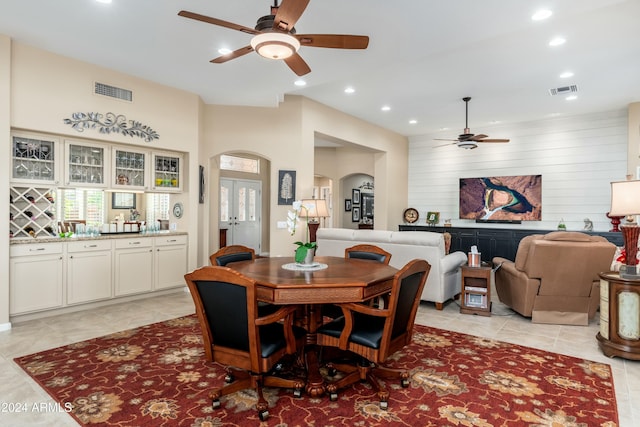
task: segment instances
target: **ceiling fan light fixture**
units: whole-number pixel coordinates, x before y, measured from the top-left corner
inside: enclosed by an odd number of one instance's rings
[[[300,47],[300,43],[298,39],[288,34],[273,32],[268,32],[259,34],[253,37],[250,43],[252,48],[260,55],[269,59],[285,59],[296,53]]]

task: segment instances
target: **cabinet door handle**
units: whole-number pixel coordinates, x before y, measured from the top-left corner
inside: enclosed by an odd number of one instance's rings
[[[138,245],[142,243],[140,241],[136,241],[134,242],[129,242],[129,245]]]
[[[43,251],[46,249],[44,248],[36,248],[34,249],[29,249],[30,252],[39,251]]]
[[[176,239],[169,239],[165,241],[168,243],[176,242],[178,240]]]
[[[97,246],[97,244],[94,244],[90,245],[84,245],[85,248],[96,248]]]

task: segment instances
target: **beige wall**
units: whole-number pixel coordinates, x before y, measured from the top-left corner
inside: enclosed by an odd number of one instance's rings
[[[6,142],[3,144],[5,151],[0,157],[0,183],[8,183],[11,169],[9,150],[7,143],[10,139],[10,124],[11,111],[10,107],[11,91],[11,43],[10,38],[0,35],[0,139]],[[0,222],[0,331],[9,328],[9,224],[6,220]],[[9,185],[0,185],[0,200],[3,200],[2,206],[8,206]]]
[[[407,185],[407,140],[403,137],[320,104],[298,96],[286,96],[284,101],[276,108],[231,107],[227,106],[207,106],[204,121],[204,139],[202,158],[207,160],[209,181],[208,228],[217,227],[218,216],[215,208],[218,197],[218,172],[215,157],[222,153],[242,151],[259,155],[270,160],[272,189],[271,195],[263,195],[263,203],[268,203],[271,214],[269,226],[270,244],[268,251],[271,256],[286,256],[291,254],[293,241],[303,239],[302,230],[295,236],[290,236],[286,229],[277,229],[276,222],[285,220],[289,206],[277,205],[276,184],[279,170],[297,170],[296,199],[312,196],[315,173],[334,179],[334,185],[340,177],[349,174],[349,170],[367,173],[376,177],[376,185],[383,183],[379,194],[376,186],[376,224],[380,215],[380,228],[396,229],[398,216],[389,213],[401,212],[406,203]],[[358,161],[364,155],[353,147],[335,155],[341,161],[328,160],[320,163],[322,170],[314,170],[314,141],[317,132],[345,141],[368,150],[367,157],[368,170],[362,171]],[[204,229],[202,235],[209,235],[209,247],[213,250],[218,247],[218,236]],[[387,188],[393,188],[394,195],[386,194]],[[334,210],[338,195],[334,195]],[[326,166],[333,161],[333,166]]]

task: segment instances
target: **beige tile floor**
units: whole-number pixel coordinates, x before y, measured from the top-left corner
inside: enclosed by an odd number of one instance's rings
[[[42,410],[32,410],[34,405],[53,403],[52,399],[13,362],[14,357],[20,356],[155,322],[161,321],[193,313],[193,303],[187,292],[181,292],[112,306],[15,324],[10,331],[0,332],[0,402],[8,404],[20,404],[21,408],[26,406],[28,412],[5,412],[9,407],[4,405],[0,414],[0,426],[76,426],[75,421],[65,413]],[[631,404],[640,397],[640,362],[629,361],[617,358],[609,359],[599,351],[595,337],[599,327],[595,319],[588,327],[532,324],[530,320],[515,314],[494,299],[493,315],[488,317],[460,314],[458,305],[454,302],[449,303],[443,311],[437,311],[432,304],[425,303],[421,304],[416,323],[465,333],[482,336],[610,364],[613,370],[621,427],[634,427],[640,425],[640,408]]]

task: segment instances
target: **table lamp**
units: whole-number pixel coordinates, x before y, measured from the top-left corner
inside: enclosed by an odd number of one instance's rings
[[[302,205],[308,207],[308,212],[307,214],[309,218],[308,224],[309,232],[309,242],[316,242],[316,233],[318,228],[320,224],[318,219],[321,218],[328,217],[329,215],[327,205],[325,199],[302,199]]]
[[[625,221],[620,227],[623,235],[626,258],[626,265],[621,266],[620,271],[620,277],[624,279],[629,279],[640,280],[640,274],[638,267],[637,253],[638,249],[638,239],[640,232],[640,228],[635,221],[635,215],[640,215],[640,180],[630,180],[628,181],[611,182],[611,209],[609,215],[614,216],[622,216],[627,217]]]

